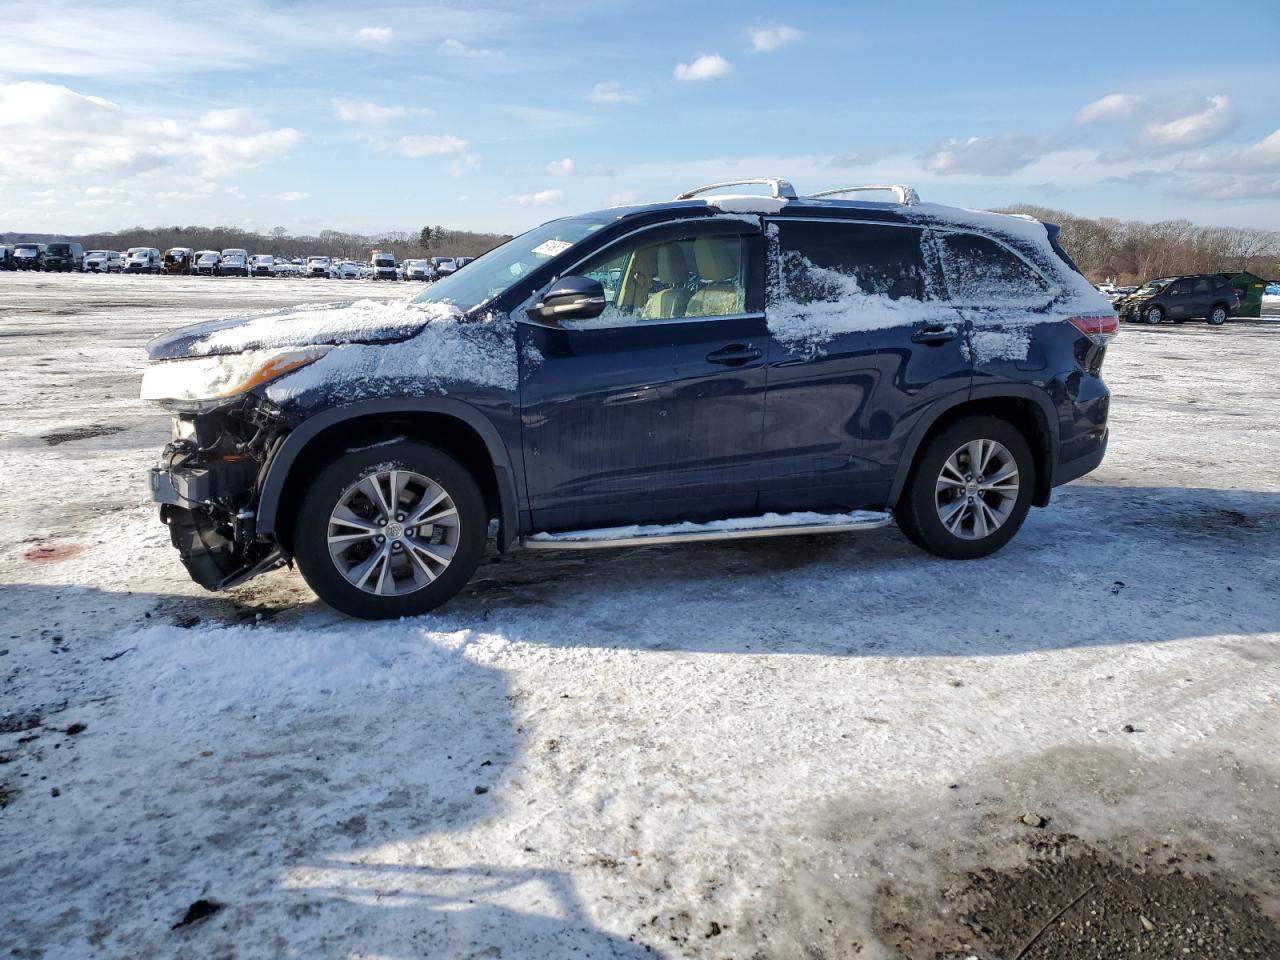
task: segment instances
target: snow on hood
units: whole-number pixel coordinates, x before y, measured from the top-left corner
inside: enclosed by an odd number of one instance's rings
[[[359,300],[319,305],[304,305],[192,325],[155,339],[148,344],[149,357],[154,360],[200,355],[239,353],[243,351],[313,345],[336,345],[362,343],[384,343],[412,336],[433,320],[456,320],[459,311],[451,305],[402,301]]]
[[[495,313],[466,321],[453,306],[437,304],[413,304],[416,308],[435,307],[416,334],[396,344],[347,343],[330,351],[318,361],[267,386],[268,399],[282,405],[309,393],[327,393],[348,402],[386,395],[449,394],[451,384],[514,391],[518,385],[518,373],[515,324],[506,314]]]

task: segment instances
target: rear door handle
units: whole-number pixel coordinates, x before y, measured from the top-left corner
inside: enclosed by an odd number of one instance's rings
[[[759,348],[742,344],[733,344],[707,354],[705,359],[711,363],[733,366],[738,366],[761,358],[764,354]]]
[[[955,339],[959,336],[959,327],[952,325],[926,325],[915,330],[910,337],[912,342],[930,345],[939,345]]]

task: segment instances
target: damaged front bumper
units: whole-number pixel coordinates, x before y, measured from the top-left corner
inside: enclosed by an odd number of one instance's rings
[[[285,552],[274,540],[257,534],[255,509],[258,496],[258,483],[277,437],[259,405],[244,404],[231,411],[223,410],[196,415],[177,414],[174,423],[174,439],[166,446],[160,461],[148,474],[151,499],[160,506],[160,519],[168,526],[172,540],[192,580],[209,590],[224,590],[289,561]]]

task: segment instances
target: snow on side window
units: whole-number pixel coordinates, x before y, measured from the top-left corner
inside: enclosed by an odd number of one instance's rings
[[[1057,292],[1036,271],[1005,247],[986,237],[967,233],[942,233],[939,238],[939,252],[951,299],[956,304],[982,307],[1021,306],[1044,306]]]
[[[867,224],[786,221],[769,225],[771,260],[779,266],[770,286],[766,313],[770,331],[779,342],[807,356],[821,355],[825,344],[843,333],[882,329],[924,321],[935,311],[923,303],[924,283],[920,245],[921,232],[917,229]]]

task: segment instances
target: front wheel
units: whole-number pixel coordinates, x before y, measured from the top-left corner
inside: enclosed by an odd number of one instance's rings
[[[895,512],[899,527],[914,544],[947,559],[972,559],[986,556],[1002,548],[1017,532],[1029,512],[1035,481],[1035,466],[1029,447],[1021,432],[1007,422],[987,415],[963,418],[929,440],[922,449]]]
[[[297,516],[294,553],[304,578],[322,601],[341,612],[364,619],[384,619],[423,614],[450,599],[465,585],[481,560],[487,538],[488,519],[480,489],[470,472],[451,456],[434,447],[408,440],[346,452],[320,471],[303,498]]]
[[[1147,324],[1156,325],[1160,324],[1164,318],[1163,309],[1157,306],[1148,309],[1144,315],[1144,319]]]
[[[1225,324],[1228,313],[1226,308],[1221,305],[1217,305],[1211,311],[1206,321],[1211,325],[1218,326]]]

